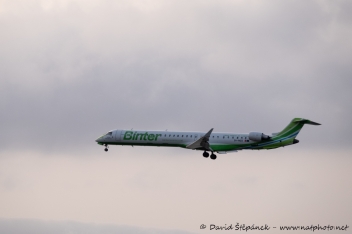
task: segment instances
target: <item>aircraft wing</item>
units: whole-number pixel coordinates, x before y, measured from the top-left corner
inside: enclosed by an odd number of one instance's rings
[[[214,151],[210,148],[209,143],[209,138],[213,130],[213,128],[212,128],[202,137],[190,144],[186,146],[186,148],[191,149],[204,149],[210,151]]]

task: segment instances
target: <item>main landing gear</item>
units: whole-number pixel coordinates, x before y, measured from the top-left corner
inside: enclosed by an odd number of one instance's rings
[[[205,157],[205,158],[209,157],[209,153],[205,151],[204,150],[203,157]]]
[[[105,144],[105,149],[104,149],[106,153],[108,150],[108,146],[109,145]]]
[[[210,156],[211,159],[214,160],[218,157],[212,152]],[[209,157],[209,153],[205,151],[204,150],[203,157],[208,158]]]
[[[213,152],[210,157],[212,160],[215,160],[217,157]]]

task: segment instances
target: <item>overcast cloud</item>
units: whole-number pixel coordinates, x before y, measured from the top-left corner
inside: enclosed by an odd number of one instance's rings
[[[45,0],[0,0],[0,199],[7,210],[0,211],[0,217],[15,219],[71,220],[81,222],[106,223],[151,228],[178,229],[196,232],[201,221],[194,217],[212,221],[211,214],[218,214],[220,223],[239,219],[264,222],[265,211],[272,222],[278,222],[285,207],[295,214],[285,220],[301,222],[315,216],[316,222],[333,220],[340,221],[351,220],[351,198],[351,181],[352,101],[352,1],[346,1],[170,1],[148,0],[143,1]],[[205,162],[200,153],[178,149],[112,147],[108,155],[93,140],[111,129],[140,129],[206,131],[213,127],[217,131],[241,132],[262,131],[268,134],[282,130],[295,117],[307,118],[323,124],[319,126],[305,126],[298,137],[300,144],[273,151],[241,152],[237,154],[221,156],[214,162],[209,160]],[[113,213],[131,208],[136,202],[140,205],[124,217]],[[90,211],[98,208],[102,215],[87,215],[82,210],[85,206]],[[305,216],[306,210],[294,210],[310,204],[315,212]],[[322,215],[318,207],[328,204],[327,212],[335,215]],[[201,209],[201,202],[210,202],[208,213]],[[332,184],[334,194],[326,193],[325,186]],[[111,206],[95,201],[103,199],[110,201]],[[31,213],[31,204],[36,204],[38,212]],[[48,190],[52,183],[57,183],[57,190]],[[147,213],[154,207],[158,207],[153,215]],[[48,204],[52,204],[52,209],[40,209]],[[290,192],[281,195],[282,188]],[[45,194],[48,199],[43,199],[39,194]],[[67,194],[61,198],[59,191]],[[159,197],[166,193],[168,198]]]
[[[81,1],[2,1],[1,22],[1,115],[1,149],[12,147],[37,150],[48,149],[58,151],[80,147],[96,147],[91,141],[111,128],[179,129],[206,131],[212,127],[221,131],[232,131],[247,132],[253,130],[270,132],[280,131],[293,117],[305,117],[324,124],[320,129],[315,129],[306,134],[325,134],[324,138],[311,137],[310,143],[320,147],[327,146],[350,147],[351,113],[351,30],[350,3],[346,1],[331,2],[325,1],[298,2],[294,1],[251,1],[247,2],[239,1],[191,1]],[[18,135],[26,139],[25,143],[17,144]]]

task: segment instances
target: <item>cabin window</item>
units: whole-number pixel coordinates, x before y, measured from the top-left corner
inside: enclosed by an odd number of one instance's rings
[[[183,138],[183,135],[182,136]]]
[[[172,136],[175,137],[175,135]]]
[[[192,135],[189,136],[192,137]]]
[[[179,137],[179,135],[176,136]]]
[[[188,137],[188,135],[185,136]]]

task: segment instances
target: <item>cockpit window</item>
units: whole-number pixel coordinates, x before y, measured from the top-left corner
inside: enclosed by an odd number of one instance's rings
[[[111,136],[112,134],[112,132],[109,132],[105,135],[107,136]]]

